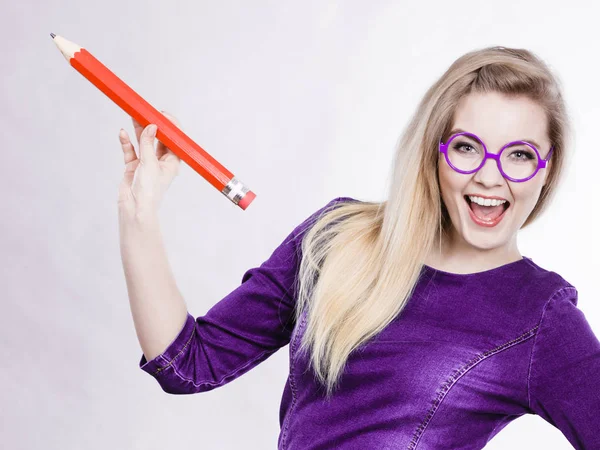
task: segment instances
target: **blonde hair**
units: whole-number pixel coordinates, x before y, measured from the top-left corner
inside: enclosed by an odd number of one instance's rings
[[[497,92],[511,96],[526,96],[542,105],[547,115],[549,139],[554,148],[545,184],[536,205],[523,225],[527,226],[545,211],[553,197],[564,167],[565,149],[570,126],[559,82],[545,63],[528,50],[502,47],[490,47],[470,52],[457,59],[426,93],[399,139],[390,175],[392,180],[387,201],[381,202],[343,202],[325,210],[306,232],[301,243],[302,256],[298,277],[296,323],[306,314],[306,328],[298,352],[310,351],[310,363],[329,397],[337,385],[349,354],[363,343],[383,330],[403,309],[413,293],[425,259],[436,242],[439,246],[450,230],[451,222],[441,198],[437,174],[438,144],[451,130],[455,110],[460,99],[472,92]]]

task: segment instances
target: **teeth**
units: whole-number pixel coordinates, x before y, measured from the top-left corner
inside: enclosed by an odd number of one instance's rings
[[[482,206],[496,206],[502,204],[506,202],[506,200],[486,199],[484,199],[480,197],[474,196],[468,196],[471,201],[478,204]]]

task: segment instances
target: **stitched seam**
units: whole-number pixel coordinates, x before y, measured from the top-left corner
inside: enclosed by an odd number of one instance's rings
[[[199,382],[195,382],[191,379],[188,379],[182,376],[177,370],[175,366],[172,367],[175,373],[180,378],[184,381],[189,382],[195,387],[200,387],[201,385],[216,386],[220,386],[227,377],[233,376],[253,363],[269,352],[269,350],[265,350],[242,366],[236,368],[222,376],[220,379],[214,382],[212,381],[206,380]]]
[[[539,269],[538,268],[530,259],[526,258],[525,257],[525,261],[533,268],[535,269]]]
[[[162,355],[159,357],[165,362],[165,366],[157,369],[154,373],[156,375],[168,368],[171,367],[176,375],[183,381],[192,383],[193,386],[198,387],[202,385],[217,386],[221,385],[224,379],[233,375],[256,361],[269,352],[269,350],[265,350],[254,358],[250,360],[245,364],[236,368],[222,376],[220,380],[214,381],[204,380],[200,382],[195,382],[191,379],[182,376],[173,363],[185,350],[190,344],[196,332],[195,326],[191,335],[181,350],[169,361]]]
[[[577,291],[574,287],[567,286],[559,289],[553,293],[549,299],[544,305],[540,319],[537,326],[538,330],[534,338],[530,356],[528,371],[527,380],[527,391],[528,407],[531,411],[531,406],[530,385],[531,375],[533,356],[538,335],[546,312],[547,307],[552,300],[559,294],[566,290],[570,290]]]
[[[294,336],[291,344],[290,359],[290,370],[289,375],[290,383],[290,387],[292,395],[292,402],[284,423],[282,433],[282,450],[284,450],[286,446],[286,442],[289,424],[296,404],[297,396],[294,374],[293,373],[293,365],[296,358],[296,355],[298,343],[298,337],[302,331],[307,319],[307,315],[305,313],[301,318],[297,331]]]
[[[165,363],[166,365],[164,367],[160,367],[156,369],[155,374],[156,375],[160,374],[159,373],[167,368],[172,365],[175,359],[180,356],[191,342],[194,336],[195,330],[195,326],[189,338],[181,350],[169,361],[164,358],[164,354],[161,354],[161,358]]]
[[[512,347],[534,336],[537,326],[527,331],[516,338],[509,341],[493,349],[477,355],[461,367],[455,370],[449,378],[443,383],[440,391],[434,400],[430,409],[421,423],[416,429],[408,446],[408,450],[414,450],[417,446],[427,427],[431,420],[450,390],[458,381],[463,376],[480,362],[502,351]]]

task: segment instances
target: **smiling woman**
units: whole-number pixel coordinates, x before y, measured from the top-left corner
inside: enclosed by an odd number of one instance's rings
[[[436,264],[443,265],[450,255],[454,264],[462,264],[476,257],[485,249],[487,261],[507,262],[522,257],[517,248],[517,234],[537,203],[549,169],[545,157],[552,152],[545,110],[541,105],[524,94],[511,96],[493,91],[469,93],[460,100],[453,117],[451,136],[445,145],[440,144],[438,170],[441,195],[452,225],[443,255],[439,253],[432,256]],[[507,199],[505,207],[489,206],[491,198]],[[467,208],[462,200],[466,194],[483,200],[469,203]],[[468,129],[469,133],[456,129]],[[529,137],[525,142],[524,135]]]
[[[231,382],[289,343],[290,369],[280,405],[279,449],[480,449],[511,421],[525,414],[537,414],[559,429],[576,449],[600,449],[597,414],[600,410],[600,343],[577,304],[577,289],[557,273],[540,266],[519,252],[516,234],[548,208],[562,176],[569,122],[557,81],[546,65],[528,50],[490,47],[462,55],[427,92],[402,136],[396,152],[388,200],[369,203],[345,196],[333,199],[297,226],[262,264],[246,271],[239,286],[199,318],[188,313],[180,332],[160,355],[140,360],[140,368],[154,376],[167,393],[186,394],[209,391]]]

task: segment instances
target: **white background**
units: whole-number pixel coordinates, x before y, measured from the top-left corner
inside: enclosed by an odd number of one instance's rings
[[[546,60],[561,78],[576,133],[573,161],[557,201],[546,215],[519,236],[520,251],[543,267],[557,272],[579,289],[579,304],[596,333],[600,335],[598,168],[600,114],[598,8],[594,2],[572,1],[465,2],[337,1],[193,1],[181,2],[105,1],[3,2],[1,52],[2,157],[0,181],[3,197],[0,236],[2,310],[0,328],[2,356],[0,414],[2,441],[6,449],[161,449],[165,448],[264,449],[277,447],[279,404],[288,369],[288,346],[232,383],[208,393],[185,396],[166,395],[153,378],[137,367],[141,354],[131,317],[120,257],[116,199],[124,161],[118,138],[119,127],[132,132],[130,117],[67,63],[48,35],[52,31],[86,48],[155,107],[175,114],[187,134],[258,194],[246,212],[234,205],[184,162],[160,209],[162,229],[174,274],[191,313],[197,317],[238,286],[245,269],[260,264],[296,225],[337,195],[365,200],[384,200],[395,142],[426,89],[463,53],[492,44],[530,49]],[[490,449],[572,448],[560,432],[537,416],[524,416],[510,424],[486,446]]]

